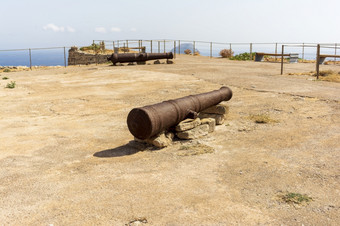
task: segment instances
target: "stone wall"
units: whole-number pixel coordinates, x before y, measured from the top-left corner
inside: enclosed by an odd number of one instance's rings
[[[76,47],[71,47],[70,51],[69,49],[68,61],[68,65],[79,65],[98,64],[106,63],[108,62],[107,57],[112,56],[109,54],[110,55],[104,54],[93,54],[81,51]]]

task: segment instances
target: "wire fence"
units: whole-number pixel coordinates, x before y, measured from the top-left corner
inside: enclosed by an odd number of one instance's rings
[[[98,44],[102,41],[105,45],[106,49],[112,49],[124,47],[127,48],[135,48],[141,50],[141,47],[145,47],[145,51],[152,53],[173,52],[176,54],[184,54],[185,50],[189,49],[192,54],[198,53],[203,56],[215,57],[219,57],[219,54],[222,49],[229,49],[233,51],[235,55],[246,52],[251,54],[255,52],[280,53],[283,45],[285,49],[285,53],[297,53],[300,59],[307,60],[317,60],[317,43],[232,43],[212,42],[202,41],[180,40],[174,40],[164,39],[162,40],[93,40],[92,44]],[[32,68],[32,66],[68,66],[68,54],[70,47],[49,47],[47,48],[39,48],[17,49],[0,50],[0,66],[26,66]],[[330,55],[335,55],[339,54],[340,43],[320,43],[321,53],[319,54]],[[328,58],[338,62],[338,57]]]
[[[31,70],[33,66],[62,66],[67,67],[68,51],[71,47],[50,47],[46,48],[36,48],[20,49],[16,49],[0,50],[0,66],[26,66],[31,68]]]
[[[224,49],[229,49],[234,52],[235,55],[247,52],[248,53],[261,52],[276,53],[280,53],[282,46],[285,45],[287,53],[292,53],[299,54],[299,58],[303,60],[316,60],[316,48],[318,43],[291,43],[287,42],[283,43],[232,43],[212,42],[202,41],[180,40],[172,40],[166,39],[164,40],[93,40],[93,44],[98,44],[101,42],[105,43],[106,48],[119,48],[123,47],[128,48],[137,48],[143,46],[146,48],[146,52],[173,52],[183,54],[186,49],[190,50],[192,54],[198,53],[203,56],[218,57],[221,50]],[[340,45],[339,43],[322,43],[321,46],[327,46],[327,50],[325,50],[325,54],[337,54],[337,50]],[[315,48],[308,48],[312,46]]]

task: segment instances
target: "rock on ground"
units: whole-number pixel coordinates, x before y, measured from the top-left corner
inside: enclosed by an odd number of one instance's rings
[[[207,118],[211,118],[215,119],[216,123],[216,125],[222,125],[224,123],[225,117],[224,117],[225,115],[218,114],[214,114],[204,113],[200,112],[199,114],[199,118],[202,119]]]
[[[176,133],[177,137],[181,139],[195,139],[199,138],[208,134],[209,129],[209,125],[207,124],[202,124],[204,125],[200,125],[190,130],[185,131]]]
[[[145,143],[153,145],[159,148],[163,148],[168,146],[171,145],[172,141],[174,137],[174,134],[170,132],[163,132],[153,137],[143,140],[139,139],[135,137],[135,141],[143,143]]]
[[[176,131],[179,132],[188,130],[196,127],[200,125],[201,124],[201,120],[198,118],[194,119],[186,119],[180,122],[175,128]]]
[[[213,118],[205,118],[201,120],[201,124],[205,124],[209,125],[209,131],[208,131],[209,133],[214,132],[216,123],[216,120]]]
[[[203,113],[218,114],[225,115],[223,114],[228,114],[229,110],[229,107],[225,105],[219,104],[214,106],[213,106],[206,109],[200,112],[202,112]]]

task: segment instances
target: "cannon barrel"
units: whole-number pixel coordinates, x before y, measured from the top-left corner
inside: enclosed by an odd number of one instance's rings
[[[113,53],[110,57],[106,58],[114,64],[118,63],[135,62],[144,62],[149,60],[166,59],[173,59],[173,53],[171,52],[167,52],[169,53]]]
[[[226,87],[222,87],[218,90],[195,95],[192,95],[173,100],[166,101],[152,105],[132,109],[128,115],[127,122],[128,127],[131,134],[140,139],[147,139],[171,127],[176,125],[181,121],[187,118],[193,112],[199,112],[221,102],[230,100],[232,96],[232,92],[230,88]]]

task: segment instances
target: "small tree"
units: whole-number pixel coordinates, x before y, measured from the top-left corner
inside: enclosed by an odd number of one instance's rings
[[[222,49],[219,54],[222,58],[229,58],[233,56],[234,52],[230,49]]]
[[[184,49],[184,53],[188,55],[191,54],[191,50],[190,49],[186,49],[185,51]]]

